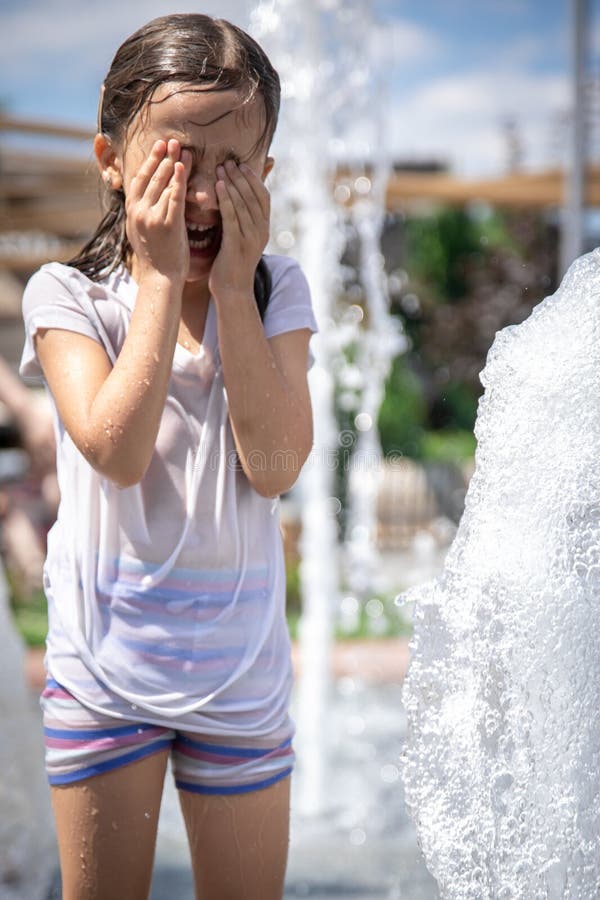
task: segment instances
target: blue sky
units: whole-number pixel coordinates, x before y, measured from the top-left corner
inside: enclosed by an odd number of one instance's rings
[[[526,168],[557,164],[563,155],[564,129],[560,122],[568,106],[568,1],[560,0],[372,0],[374,24],[368,43],[385,76],[385,139],[389,154],[398,159],[436,158],[446,162],[456,171],[474,176],[501,172],[506,165],[507,149],[501,122],[508,116],[516,122]],[[190,9],[170,0],[106,0],[97,5],[68,0],[3,0],[0,10],[3,50],[0,62],[0,98],[9,112],[17,116],[93,126],[100,84],[118,44],[137,27],[157,15]],[[246,28],[254,4],[240,0],[209,0],[196,9],[229,19]],[[593,14],[589,42],[597,75],[600,47],[599,0],[590,0]],[[303,0],[331,10],[345,4],[339,0]]]

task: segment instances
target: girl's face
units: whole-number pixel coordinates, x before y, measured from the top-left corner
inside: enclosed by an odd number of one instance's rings
[[[221,216],[215,186],[217,179],[216,168],[230,158],[247,163],[264,181],[275,161],[266,155],[265,148],[255,148],[265,121],[263,99],[258,93],[250,103],[242,104],[238,91],[211,91],[180,83],[166,83],[157,89],[145,109],[135,117],[127,133],[122,151],[114,153],[114,159],[108,165],[114,174],[113,188],[123,187],[126,196],[133,177],[147,158],[156,140],[176,138],[183,149],[188,149],[193,156],[186,197],[185,218],[188,225],[217,226],[210,246],[190,248],[190,263],[187,281],[207,281],[212,264],[219,250],[221,238]],[[188,229],[188,238],[198,244],[198,233]],[[101,164],[106,168],[108,160],[104,157]]]

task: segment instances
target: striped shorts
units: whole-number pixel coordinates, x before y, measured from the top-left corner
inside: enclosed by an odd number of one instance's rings
[[[49,675],[39,701],[43,714],[46,774],[50,785],[64,785],[115,769],[168,748],[175,782],[178,789],[205,794],[237,794],[264,788],[291,774],[295,761],[291,736],[273,745],[267,738],[218,738],[139,721],[111,717],[92,710],[85,706]]]

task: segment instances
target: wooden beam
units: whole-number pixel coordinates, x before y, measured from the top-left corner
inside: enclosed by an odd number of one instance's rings
[[[65,125],[57,125],[53,123],[36,121],[27,119],[23,119],[4,114],[0,114],[0,131],[18,133],[36,134],[40,135],[70,139],[90,140],[94,138],[95,132],[88,128]]]

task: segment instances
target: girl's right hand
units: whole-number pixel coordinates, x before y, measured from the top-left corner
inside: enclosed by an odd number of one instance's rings
[[[189,150],[181,150],[179,142],[175,139],[156,141],[148,157],[131,180],[125,201],[126,217],[126,233],[136,258],[140,276],[157,272],[171,279],[184,281],[189,267],[189,246],[184,214],[187,182],[191,168],[191,155]]]

